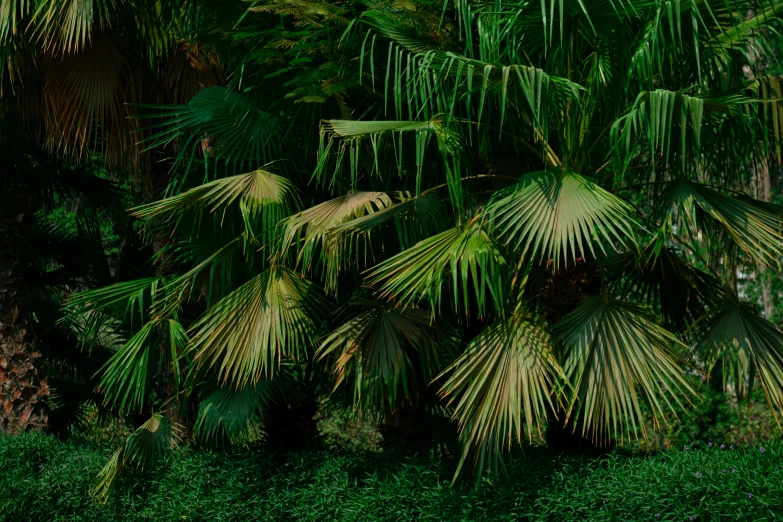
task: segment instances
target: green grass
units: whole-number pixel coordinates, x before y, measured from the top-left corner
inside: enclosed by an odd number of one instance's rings
[[[61,441],[38,433],[14,437],[0,437],[0,520],[4,522],[39,521],[121,521],[144,520],[167,521],[385,521],[396,520],[457,521],[550,520],[554,521],[661,520],[737,520],[746,521],[783,520],[783,443],[774,441],[762,446],[680,448],[647,456],[615,454],[603,459],[552,456],[540,450],[512,463],[508,476],[493,484],[486,480],[476,488],[451,486],[449,464],[427,459],[402,459],[379,453],[359,454],[320,452],[275,457],[247,451],[236,453],[179,452],[155,469],[128,473],[105,504],[91,498],[89,491],[111,449]]]

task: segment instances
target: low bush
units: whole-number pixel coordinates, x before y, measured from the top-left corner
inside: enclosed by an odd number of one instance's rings
[[[513,461],[506,477],[494,482],[486,480],[477,486],[450,486],[450,464],[430,459],[403,459],[380,453],[359,454],[316,452],[276,457],[248,451],[232,453],[178,452],[152,470],[129,472],[104,504],[90,495],[96,474],[110,454],[110,449],[62,441],[42,434],[29,434],[0,437],[0,522],[45,521],[257,521],[457,521],[550,520],[554,521],[661,520],[737,520],[746,521],[783,520],[783,444],[774,441],[762,446],[702,445],[647,455],[632,455],[616,452],[602,459],[555,456],[538,449],[528,451],[527,458]]]

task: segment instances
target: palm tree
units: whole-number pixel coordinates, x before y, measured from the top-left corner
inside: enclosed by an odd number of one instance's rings
[[[744,391],[760,381],[773,408],[783,409],[783,333],[740,298],[730,276],[740,267],[778,267],[783,250],[783,209],[742,193],[759,163],[781,155],[780,82],[761,73],[748,81],[742,71],[770,53],[766,37],[778,24],[783,3],[570,0],[563,3],[456,1],[436,10],[424,3],[368,3],[286,2],[257,3],[235,28],[233,54],[222,58],[226,68],[236,67],[233,85],[202,90],[186,104],[152,110],[151,146],[174,146],[177,153],[167,197],[136,209],[134,214],[166,238],[166,273],[77,295],[68,305],[72,319],[95,317],[94,329],[118,323],[129,341],[106,363],[100,384],[111,404],[135,411],[151,404],[151,369],[163,365],[185,403],[198,404],[195,436],[243,441],[263,436],[270,404],[292,401],[298,383],[328,381],[333,395],[392,419],[401,411],[419,411],[418,422],[457,421],[462,450],[458,469],[499,470],[507,453],[546,423],[553,443],[571,433],[598,444],[644,434],[647,414],[657,423],[695,397],[699,379],[720,363],[724,380]],[[110,480],[120,464],[138,454],[139,443],[129,443],[105,474]],[[192,174],[197,160],[204,164],[203,182]],[[133,440],[150,440],[149,429]]]

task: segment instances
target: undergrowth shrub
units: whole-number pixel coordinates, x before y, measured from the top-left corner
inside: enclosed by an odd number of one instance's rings
[[[500,521],[715,520],[767,521],[783,520],[783,444],[777,440],[761,446],[721,445],[721,441],[647,455],[638,455],[616,452],[602,459],[550,455],[542,449],[529,449],[526,459],[513,461],[506,477],[494,482],[484,480],[478,485],[450,485],[451,463],[429,459],[404,459],[381,453],[350,454],[321,451],[273,457],[248,450],[232,453],[179,451],[153,469],[127,473],[105,503],[90,495],[97,473],[110,454],[110,450],[72,441],[64,443],[44,434],[29,434],[0,437],[0,522],[45,521],[258,521]]]

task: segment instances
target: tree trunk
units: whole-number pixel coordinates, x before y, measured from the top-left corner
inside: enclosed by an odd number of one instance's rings
[[[761,287],[763,311],[764,311],[764,316],[768,321],[772,318],[774,310],[774,303],[771,288],[771,282],[769,277],[763,264],[758,264],[758,277]],[[771,181],[768,161],[764,160],[756,170],[755,177],[757,191],[757,198],[768,203],[771,199]]]
[[[39,355],[34,348],[34,337],[24,310],[24,291],[20,279],[13,273],[17,263],[15,252],[20,224],[18,220],[4,219],[0,226],[0,311],[0,433],[17,433],[28,430],[45,428],[47,424],[48,408],[46,401],[49,391],[44,378],[39,376],[35,363]],[[0,217],[7,218],[2,213]]]
[[[757,166],[754,173],[754,190],[756,199],[767,202],[771,202],[771,182],[768,158],[764,158]],[[770,320],[774,311],[774,303],[771,288],[771,282],[762,263],[757,264],[757,278],[761,287],[762,299],[762,303],[765,319]],[[750,60],[755,63],[757,74],[762,74],[765,66],[759,62],[756,57],[752,47],[748,46],[748,55]],[[750,80],[754,78],[755,74],[749,65],[743,67],[746,78]],[[746,14],[749,18],[755,15],[755,11],[751,10]]]

